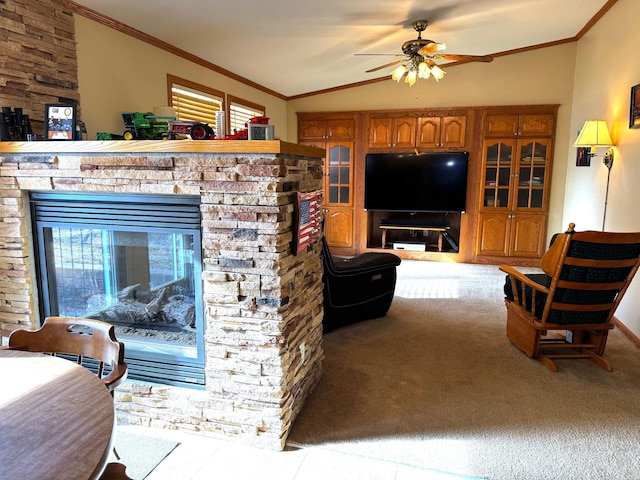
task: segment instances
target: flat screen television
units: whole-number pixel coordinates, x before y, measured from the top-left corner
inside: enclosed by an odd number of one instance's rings
[[[464,212],[466,208],[466,201],[468,166],[468,152],[439,152],[435,153],[368,153],[365,159],[365,190],[364,209],[371,211],[412,212]]]

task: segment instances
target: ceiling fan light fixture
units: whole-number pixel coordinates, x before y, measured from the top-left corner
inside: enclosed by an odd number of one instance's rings
[[[431,69],[431,74],[436,80],[437,81],[441,80],[444,76],[446,72],[436,65],[433,65]]]
[[[416,83],[417,79],[417,76],[418,72],[413,68],[408,71],[408,72],[405,79],[405,82],[412,86]]]
[[[418,66],[418,77],[422,79],[428,79],[431,73],[428,65],[424,62],[420,62]]]
[[[405,41],[402,45],[402,55],[392,54],[372,54],[376,55],[388,55],[403,56],[404,58],[366,71],[366,73],[374,72],[382,69],[398,65],[391,73],[392,79],[399,83],[404,76],[405,82],[412,86],[420,79],[427,79],[432,76],[437,82],[445,77],[445,71],[438,66],[434,61],[450,61],[458,63],[479,62],[491,62],[494,58],[490,55],[467,55],[439,53],[447,48],[446,44],[422,38],[422,33],[428,26],[428,20],[419,20],[413,23],[413,28],[419,34],[416,39]]]
[[[403,65],[399,65],[397,68],[392,71],[391,75],[392,79],[398,82],[400,82],[401,79],[407,71],[406,67]]]

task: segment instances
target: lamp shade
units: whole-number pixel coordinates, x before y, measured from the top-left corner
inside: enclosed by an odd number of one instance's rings
[[[605,147],[603,146],[611,147],[613,144],[605,121],[601,120],[590,120],[585,122],[573,146],[576,147],[594,147],[598,146]]]

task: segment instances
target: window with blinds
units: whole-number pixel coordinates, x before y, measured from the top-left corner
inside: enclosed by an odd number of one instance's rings
[[[228,95],[229,111],[229,132],[232,133],[246,128],[246,125],[251,118],[258,116],[265,116],[265,110],[264,106],[252,103],[230,95]]]
[[[265,107],[237,97],[226,95],[228,108],[225,112],[225,93],[169,74],[167,76],[168,94],[171,107],[175,110],[177,119],[184,121],[195,121],[208,124],[216,133],[217,138],[222,138],[226,134],[232,134],[246,128],[246,124],[254,117],[267,115]],[[222,121],[218,130],[217,119],[226,120],[227,129]],[[223,118],[215,112],[224,112]]]
[[[169,97],[171,105],[176,113],[176,119],[184,121],[195,121],[208,124],[215,130],[216,124],[216,112],[223,111],[224,103],[224,93],[189,81],[168,75],[168,84],[170,91]]]

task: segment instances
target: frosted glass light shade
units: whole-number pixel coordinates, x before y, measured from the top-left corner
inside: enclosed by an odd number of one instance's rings
[[[405,66],[404,65],[400,65],[400,66],[393,70],[391,74],[393,80],[399,82],[402,77],[406,72],[407,70]]]

